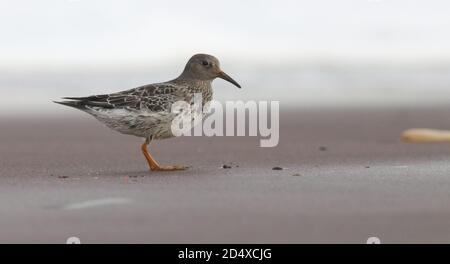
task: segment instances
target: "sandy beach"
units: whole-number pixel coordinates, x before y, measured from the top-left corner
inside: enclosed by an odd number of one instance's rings
[[[450,129],[450,107],[380,108],[339,108],[282,110],[280,118],[280,144],[274,148],[260,148],[258,137],[187,137],[154,142],[149,146],[153,154],[162,164],[179,164],[192,166],[189,170],[178,172],[149,172],[139,149],[141,139],[111,131],[89,116],[80,112],[77,118],[46,117],[29,119],[22,117],[17,119],[3,118],[0,123],[0,243],[64,243],[68,237],[78,236],[82,243],[349,243],[365,243],[368,237],[378,236],[382,243],[450,243],[450,144],[408,144],[400,142],[400,135],[403,130],[415,127]],[[228,169],[222,168],[224,164],[231,165]],[[272,170],[279,166],[283,170]]]

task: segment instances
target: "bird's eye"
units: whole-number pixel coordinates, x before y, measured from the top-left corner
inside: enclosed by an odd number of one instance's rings
[[[208,61],[204,61],[206,60],[202,61],[202,65],[206,66],[209,65]]]

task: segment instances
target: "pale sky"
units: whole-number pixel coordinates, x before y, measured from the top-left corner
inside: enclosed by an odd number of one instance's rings
[[[209,0],[172,1],[104,0],[52,0],[26,1],[0,0],[0,30],[1,34],[0,67],[30,66],[43,67],[48,64],[59,64],[90,63],[107,65],[113,63],[159,63],[163,60],[177,60],[198,52],[218,54],[222,57],[238,59],[245,56],[246,60],[257,58],[261,61],[272,62],[305,58],[384,59],[450,59],[450,2],[443,0],[358,0],[254,1],[230,0],[217,2]]]
[[[59,113],[66,115],[75,112],[50,102],[63,96],[79,96],[115,92],[145,84],[170,80],[179,74],[190,56],[199,52],[213,54],[221,60],[224,70],[238,80],[244,88],[238,91],[219,79],[214,83],[216,98],[220,100],[280,100],[282,105],[300,106],[311,105],[327,106],[331,105],[408,104],[446,102],[450,99],[450,0],[324,0],[294,1],[230,0],[222,1],[204,0],[174,1],[104,0],[0,0],[0,115]]]

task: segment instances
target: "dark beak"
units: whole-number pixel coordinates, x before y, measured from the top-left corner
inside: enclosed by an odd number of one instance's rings
[[[218,77],[227,81],[233,84],[239,88],[241,88],[241,86],[233,79],[225,73],[222,70],[218,75]]]

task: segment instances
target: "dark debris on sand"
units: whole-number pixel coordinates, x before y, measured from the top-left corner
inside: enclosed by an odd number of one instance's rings
[[[237,168],[240,166],[238,165],[233,162],[231,162],[223,164],[221,168],[226,169],[230,169],[234,167]]]
[[[283,170],[283,168],[281,167],[275,166],[277,167],[273,167],[272,170]]]

